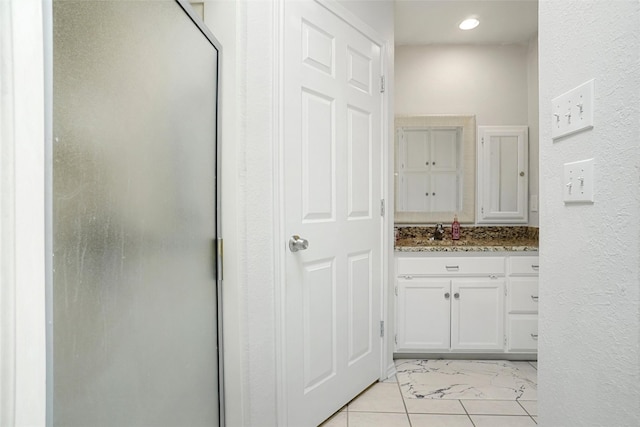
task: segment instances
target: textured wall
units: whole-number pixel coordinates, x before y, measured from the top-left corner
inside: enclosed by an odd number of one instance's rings
[[[640,138],[640,85],[638,24],[640,20],[639,2],[635,0],[603,1],[540,1],[539,17],[540,83],[540,182],[541,189],[540,234],[541,271],[540,276],[539,407],[541,425],[548,426],[640,426],[639,294],[640,240],[639,142]],[[595,78],[595,129],[554,142],[550,139],[551,99],[592,78]],[[562,163],[595,157],[595,204],[564,206],[562,199]]]

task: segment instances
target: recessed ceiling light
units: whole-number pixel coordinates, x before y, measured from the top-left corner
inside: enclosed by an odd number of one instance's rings
[[[470,18],[466,19],[460,23],[459,28],[463,30],[470,30],[476,28],[479,24],[479,20],[475,18]]]

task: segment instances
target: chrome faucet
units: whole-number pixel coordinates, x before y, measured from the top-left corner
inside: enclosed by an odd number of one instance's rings
[[[438,223],[435,228],[433,236],[434,240],[442,240],[444,236],[445,232],[443,226],[443,224],[439,223]]]

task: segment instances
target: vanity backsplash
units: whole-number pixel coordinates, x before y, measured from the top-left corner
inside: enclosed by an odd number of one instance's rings
[[[433,240],[435,226],[395,226],[395,247],[397,251],[475,251],[516,250],[537,250],[538,246],[539,228],[526,226],[461,226],[460,240],[451,240],[451,226],[444,226],[444,238],[440,240]]]

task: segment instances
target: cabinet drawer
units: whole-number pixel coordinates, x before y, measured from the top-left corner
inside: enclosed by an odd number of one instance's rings
[[[535,256],[515,256],[513,257],[509,257],[509,270],[510,274],[525,274],[530,275],[534,274],[537,275],[539,270],[539,257]]]
[[[538,320],[537,315],[513,315],[509,317],[508,334],[508,346],[509,351],[537,351],[538,331]]]
[[[397,260],[397,275],[401,276],[408,275],[453,275],[457,276],[464,275],[503,275],[505,271],[505,264],[504,257],[481,257],[473,258],[451,257],[399,257]]]
[[[538,313],[538,278],[509,278],[507,297],[509,313]]]

